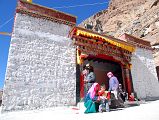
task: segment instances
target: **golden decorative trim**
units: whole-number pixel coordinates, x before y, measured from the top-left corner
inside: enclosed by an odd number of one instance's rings
[[[82,35],[86,37],[97,38],[97,39],[101,39],[109,43],[118,47],[120,47],[124,49],[129,51],[130,52],[134,52],[135,51],[135,47],[130,46],[119,42],[117,42],[107,38],[100,35],[88,32],[82,30],[78,30],[77,28],[76,35],[78,36]]]

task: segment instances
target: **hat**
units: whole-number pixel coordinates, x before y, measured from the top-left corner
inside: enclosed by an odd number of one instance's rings
[[[85,65],[87,69],[88,68],[89,69],[90,68],[90,64],[89,63]]]
[[[90,66],[89,62],[87,65],[86,63],[86,67],[89,67]]]
[[[109,75],[113,75],[113,73],[112,72],[108,72],[107,75],[108,76]]]

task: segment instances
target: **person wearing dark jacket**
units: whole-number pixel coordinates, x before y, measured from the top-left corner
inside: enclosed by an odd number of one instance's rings
[[[85,82],[85,88],[87,92],[88,92],[88,91],[91,87],[93,84],[94,83],[96,82],[96,77],[92,66],[88,66],[88,71],[89,71],[86,77]]]

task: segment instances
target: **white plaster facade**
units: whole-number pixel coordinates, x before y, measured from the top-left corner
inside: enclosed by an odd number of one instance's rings
[[[62,24],[57,23],[47,20],[39,18],[29,16],[24,14],[16,13],[15,20],[9,53],[5,82],[3,100],[2,107],[3,105],[2,111],[25,110],[44,108],[56,106],[72,105],[76,104],[77,95],[76,66],[76,49],[72,41],[68,36],[70,31],[72,27]],[[141,48],[137,48],[132,57],[132,70],[131,68],[133,86],[136,93],[139,98],[144,99],[154,98],[159,97],[159,84],[156,73],[155,68],[154,59],[153,61],[152,51],[143,49]],[[113,70],[112,68],[109,70]]]
[[[159,82],[158,80],[156,71],[155,66],[153,55],[151,50],[147,50],[142,48],[139,48],[137,47],[136,51],[133,53],[131,62],[132,64],[131,75],[132,73],[132,79],[134,90],[137,94],[138,98],[145,99],[150,99],[159,98]]]
[[[16,13],[14,26],[11,41],[9,53],[7,69],[6,73],[4,90],[3,101],[2,105],[3,105],[2,111],[24,110],[44,108],[56,106],[76,105],[76,50],[72,43],[72,40],[68,36],[69,32],[72,28],[69,26],[38,18],[36,18],[23,14]]]

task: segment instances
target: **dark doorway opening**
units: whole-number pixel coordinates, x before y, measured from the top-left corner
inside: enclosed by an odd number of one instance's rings
[[[93,57],[87,57],[89,58],[85,59],[83,65],[86,65],[87,63],[92,64],[90,65],[94,68],[94,72],[96,76],[96,82],[98,82],[101,86],[101,84],[105,84],[106,85],[106,89],[108,89],[109,85],[109,78],[107,77],[107,73],[111,71],[114,75],[115,76],[118,78],[120,85],[121,83],[123,87],[123,82],[122,69],[120,64],[116,62],[109,60],[99,58]]]

